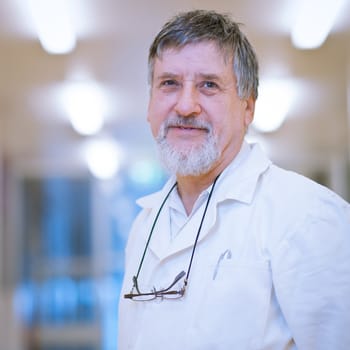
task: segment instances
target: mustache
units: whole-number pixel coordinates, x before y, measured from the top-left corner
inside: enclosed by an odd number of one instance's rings
[[[174,116],[172,117],[168,117],[163,124],[164,131],[166,132],[169,128],[174,127],[185,127],[203,129],[210,133],[212,129],[212,127],[210,123],[202,120],[199,120],[198,117],[190,117]]]

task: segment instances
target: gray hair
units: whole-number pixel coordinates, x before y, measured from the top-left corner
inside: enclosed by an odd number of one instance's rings
[[[152,84],[155,59],[160,56],[164,50],[171,48],[181,48],[188,44],[209,41],[216,43],[226,56],[233,60],[233,71],[237,80],[237,88],[238,96],[242,99],[252,97],[256,99],[258,95],[258,85],[259,81],[258,72],[258,61],[256,55],[252,46],[246,37],[239,28],[240,24],[233,21],[228,15],[218,13],[214,11],[198,10],[180,13],[168,21],[162,28],[155,38],[149,49],[148,65],[149,71],[149,82]]]

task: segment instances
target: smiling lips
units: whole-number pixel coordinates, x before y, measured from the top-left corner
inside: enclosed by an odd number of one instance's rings
[[[210,131],[206,128],[197,126],[185,125],[169,125],[168,127],[168,131],[170,129],[177,129],[189,131],[204,131],[208,133]]]
[[[167,128],[167,133],[170,138],[180,139],[184,141],[186,140],[189,141],[197,139],[198,137],[202,139],[204,137],[209,134],[209,130],[206,128],[197,126],[181,125],[169,125],[168,130]]]
[[[195,126],[185,125],[169,125],[168,130],[168,132],[171,132],[174,136],[176,135],[179,137],[190,137],[190,138],[210,133],[208,132],[210,131],[206,128]]]

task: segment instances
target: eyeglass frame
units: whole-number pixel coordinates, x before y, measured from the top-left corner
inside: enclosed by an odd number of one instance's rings
[[[154,229],[159,217],[162,210],[168,198],[173,190],[177,185],[176,181],[165,197],[161,205],[153,222],[141,259],[137,272],[137,274],[133,276],[133,286],[130,293],[124,294],[124,298],[133,300],[134,301],[148,301],[153,300],[157,298],[165,299],[170,296],[174,299],[180,298],[184,296],[187,286],[190,272],[192,265],[194,255],[197,245],[199,237],[213,191],[216,183],[220,175],[220,173],[214,180],[204,209],[199,227],[197,231],[196,237],[194,243],[189,264],[186,272],[182,271],[177,275],[172,283],[166,288],[157,291],[155,287],[150,292],[146,293],[140,292],[138,285],[138,279],[151,238],[153,234]],[[179,290],[170,290],[177,282],[181,280],[185,276],[183,287]],[[138,300],[137,298],[141,298],[145,297],[148,299],[142,299]],[[133,293],[134,289],[135,289],[137,293]]]

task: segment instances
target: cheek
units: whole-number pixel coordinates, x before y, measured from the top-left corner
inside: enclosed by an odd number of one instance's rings
[[[150,126],[153,135],[155,138],[158,134],[160,126],[165,118],[162,116],[165,115],[162,111],[161,104],[159,103],[154,103],[154,99],[151,99],[149,103],[148,110],[147,120]]]
[[[221,147],[225,147],[229,144],[236,143],[236,139],[241,139],[245,133],[246,129],[244,119],[241,115],[232,114],[232,110],[231,113],[221,114],[222,119],[216,120],[213,126],[213,132],[218,141],[218,142]]]
[[[214,132],[219,138],[223,137],[227,137],[228,134],[232,133],[233,129],[236,130],[238,127],[238,121],[237,116],[233,108],[229,105],[222,104],[217,106],[217,108],[209,110],[209,114],[212,118],[211,122],[213,127]]]
[[[155,137],[159,134],[158,133],[160,127],[160,123],[152,116],[154,115],[149,113],[147,118],[148,124],[149,122],[150,127],[153,137]]]
[[[169,95],[161,93],[157,91],[152,91],[149,102],[148,109],[148,114],[147,119],[150,124],[153,136],[157,136],[160,127],[163,122],[173,113],[174,107],[176,103],[176,95],[174,94]]]

